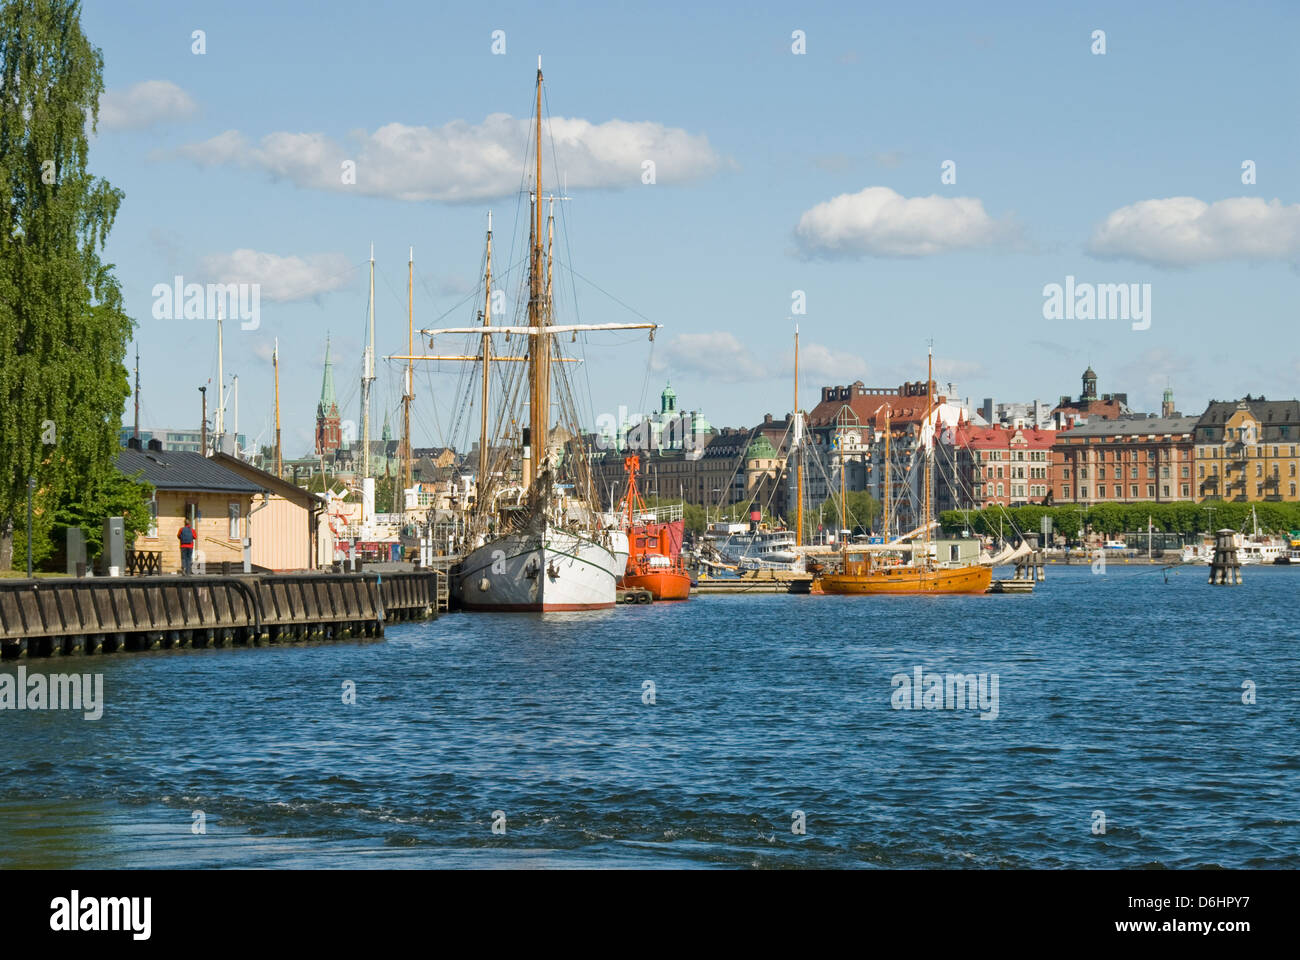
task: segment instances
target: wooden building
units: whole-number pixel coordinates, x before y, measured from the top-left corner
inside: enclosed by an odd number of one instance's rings
[[[153,522],[148,530],[137,538],[133,549],[161,552],[162,573],[181,572],[181,559],[177,535],[188,517],[194,525],[197,535],[194,559],[196,572],[222,562],[243,563],[243,538],[248,535],[249,516],[266,491],[265,487],[197,453],[153,449],[121,449],[115,465],[126,476],[143,480],[153,486],[155,492],[150,507]]]
[[[227,454],[219,453],[212,456],[212,461],[265,490],[267,495],[258,501],[248,518],[253,565],[277,572],[315,569],[332,562],[334,545],[326,515],[326,504],[323,497]]]

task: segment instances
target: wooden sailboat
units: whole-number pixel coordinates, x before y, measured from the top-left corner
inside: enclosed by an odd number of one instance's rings
[[[537,612],[604,609],[616,605],[616,579],[624,574],[627,555],[627,535],[594,509],[585,449],[568,452],[553,447],[550,437],[552,369],[567,359],[556,355],[555,334],[611,330],[658,329],[654,323],[554,324],[552,314],[552,274],[553,212],[546,222],[547,243],[543,249],[542,188],[542,73],[539,59],[536,81],[535,172],[529,227],[530,238],[527,326],[491,324],[491,228],[489,223],[484,315],[482,325],[420,331],[428,337],[470,334],[481,337],[481,357],[427,358],[481,361],[483,376],[478,484],[467,533],[468,551],[452,573],[452,593],[465,609]],[[528,426],[519,438],[517,482],[513,463],[494,469],[489,454],[488,400],[490,368],[495,362],[526,362],[528,375]],[[495,336],[522,337],[528,346],[527,357],[494,355],[490,343]],[[569,491],[557,483],[563,453],[568,467],[586,480]]]
[[[924,451],[924,521],[917,531],[923,538],[919,557],[914,543],[905,546],[911,551],[911,561],[905,562],[900,558],[901,545],[896,541],[874,546],[848,546],[847,539],[842,543],[840,570],[819,575],[813,585],[816,593],[848,595],[983,594],[991,584],[992,572],[990,567],[977,564],[958,566],[940,566],[936,562],[931,544],[931,532],[934,524],[931,518],[931,450],[936,430],[929,420],[933,410],[933,379],[931,350],[927,383],[927,423],[930,427]],[[844,483],[841,479],[841,512],[844,512]],[[887,456],[886,461],[886,489],[889,489]]]

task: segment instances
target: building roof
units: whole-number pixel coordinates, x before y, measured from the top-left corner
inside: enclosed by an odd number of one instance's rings
[[[211,457],[212,462],[241,476],[286,499],[298,501],[310,506],[324,505],[325,499],[323,495],[311,492],[291,482],[278,477],[273,473],[260,469],[252,464],[223,453],[218,452]]]
[[[1199,418],[1193,418],[1198,426],[1224,425],[1243,404],[1257,420],[1264,424],[1275,423],[1295,424],[1300,423],[1300,401],[1294,400],[1272,401],[1247,397],[1239,401],[1211,401],[1207,408]]]
[[[1168,418],[1150,416],[1146,417],[1129,417],[1117,419],[1091,420],[1085,424],[1077,425],[1066,431],[1061,431],[1059,435],[1062,439],[1077,438],[1164,435],[1183,435],[1192,433],[1198,421],[1197,417],[1182,417]]]
[[[955,437],[957,445],[971,447],[976,449],[1009,448],[1013,439],[1019,435],[1027,449],[1047,449],[1056,441],[1057,431],[1027,427],[1021,428],[1000,425],[986,426],[978,426],[964,422],[958,426]],[[945,437],[949,434],[945,430],[940,437]]]
[[[158,489],[202,492],[261,493],[266,488],[197,453],[191,452],[124,449],[118,452],[116,463],[118,470],[130,477],[142,472],[141,479]]]

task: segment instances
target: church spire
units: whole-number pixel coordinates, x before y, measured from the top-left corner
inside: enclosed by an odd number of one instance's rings
[[[325,417],[338,416],[332,369],[333,365],[330,355],[330,341],[327,333],[322,390],[317,413],[318,417]]]

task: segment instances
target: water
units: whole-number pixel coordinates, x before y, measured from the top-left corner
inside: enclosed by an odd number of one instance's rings
[[[66,712],[0,712],[0,867],[662,866],[799,867],[1300,867],[1300,783],[1296,601],[1300,569],[1246,568],[1242,587],[1209,587],[1204,567],[1171,571],[1112,565],[1103,578],[1082,567],[1053,567],[1035,595],[942,598],[714,597],[593,614],[446,616],[433,623],[392,626],[385,642],[120,655],[27,662],[29,671],[102,670],[107,706],[99,722]],[[998,674],[998,716],[985,721],[978,710],[892,710],[893,675],[926,671]],[[343,683],[356,683],[356,706],[343,704]],[[1241,703],[1246,680],[1256,683],[1256,704]],[[806,834],[791,832],[796,809],[805,815]],[[642,703],[645,680],[655,684],[655,704]],[[203,811],[207,833],[193,833],[195,811]],[[491,832],[496,810],[504,814],[505,834]]]

